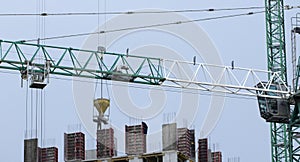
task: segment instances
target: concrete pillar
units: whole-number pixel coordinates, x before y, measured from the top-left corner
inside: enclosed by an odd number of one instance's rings
[[[34,139],[25,139],[24,142],[24,162],[37,162],[38,160],[38,139],[36,138]]]
[[[163,124],[162,127],[162,135],[163,151],[177,150],[177,125],[176,123],[172,123],[170,124]]]

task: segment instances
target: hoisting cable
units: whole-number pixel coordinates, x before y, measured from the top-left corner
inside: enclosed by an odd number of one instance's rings
[[[40,131],[41,135],[40,133],[41,141],[41,147],[43,147],[43,90],[40,90],[40,108],[41,106],[40,116],[41,120],[40,124],[40,128],[41,130]]]
[[[107,30],[107,12],[108,14],[107,9],[107,0],[104,0],[104,30]],[[104,46],[106,50],[107,47],[107,36],[105,32],[104,34]],[[106,88],[109,101],[109,103],[111,99],[110,96],[108,87],[107,80],[105,80],[106,84]],[[111,126],[110,115],[111,109],[109,105],[108,115],[108,119],[110,124],[110,128]],[[100,80],[103,81],[103,79]],[[103,83],[104,82],[100,83],[103,84]]]
[[[198,9],[193,9],[177,10],[157,11],[124,11],[100,12],[79,12],[59,13],[48,13],[44,12],[40,13],[6,13],[0,14],[0,16],[43,16],[41,17],[50,16],[84,16],[103,15],[125,15],[144,14],[156,14],[175,13],[193,13],[210,12],[229,11],[248,10],[263,9],[266,7],[260,6],[254,6],[250,7],[246,7],[228,8],[218,8]]]
[[[36,138],[38,138],[38,91],[39,90],[35,89],[35,97],[36,95],[35,100],[35,114],[36,118],[35,123],[35,128]]]
[[[265,10],[261,10],[263,11],[248,12],[239,14],[231,14],[220,16],[204,18],[189,20],[184,21],[180,21],[165,23],[155,24],[140,26],[123,28],[108,30],[100,31],[96,32],[92,32],[73,34],[65,35],[49,37],[43,38],[42,40],[62,39],[63,38],[77,37],[90,35],[95,34],[100,34],[117,32],[131,30],[144,29],[148,28],[165,26],[174,25],[187,24],[185,23],[201,22],[215,20],[230,18],[245,16],[254,15],[258,14],[265,13]],[[300,6],[292,6],[286,5],[284,9],[286,10],[290,10],[300,8]],[[36,39],[31,39],[27,40],[20,40],[20,42],[29,42],[36,41]],[[105,13],[104,11],[103,15]],[[263,8],[265,7],[260,7]],[[1,17],[1,13],[0,15]]]
[[[43,141],[44,137],[43,139],[44,131],[43,126],[44,122],[43,113],[44,109],[43,104],[43,89],[41,89],[40,92],[40,99],[41,97],[40,102],[41,102],[40,105],[41,109],[40,116],[40,130],[41,128],[40,133],[40,142],[41,140],[40,144],[42,148],[43,146]],[[40,18],[42,19],[41,26],[40,25],[41,31],[41,37],[43,38],[45,37],[46,25],[45,17]],[[42,0],[41,8],[42,12],[45,12],[45,0]],[[44,71],[44,76],[46,80],[46,75]],[[46,63],[46,60],[42,60],[40,61],[45,61]],[[43,69],[46,70],[46,68]],[[42,56],[41,57],[42,59]]]
[[[40,40],[49,40],[67,38],[73,37],[88,36],[86,35],[100,34],[111,33],[125,31],[134,30],[151,28],[156,27],[168,26],[173,25],[178,25],[196,22],[201,22],[215,20],[230,18],[245,16],[253,15],[263,13],[265,13],[265,11],[259,11],[255,12],[250,12],[238,14],[234,14],[219,16],[214,17],[204,18],[189,20],[180,21],[165,23],[153,24],[141,26],[129,27],[116,29],[106,30],[94,32],[80,33],[76,34],[64,35],[50,37],[46,37]],[[36,39],[31,39],[27,40],[21,40],[18,42],[30,42],[38,40]]]
[[[44,97],[43,98],[43,122],[44,120],[43,124],[44,122],[43,127],[43,132],[44,130],[43,134],[43,138],[45,141],[46,129],[46,90],[44,90],[43,93]]]
[[[28,138],[28,102],[29,98],[28,93],[28,79],[26,82],[26,104],[25,102],[26,106],[26,110],[24,111],[26,111],[25,120],[25,126],[26,124],[25,129],[25,138]]]
[[[31,88],[30,92],[31,90],[31,120],[30,118],[31,122],[31,129],[30,130],[31,138],[33,138],[33,91]]]
[[[101,88],[100,86],[100,91],[101,95],[100,93],[101,100],[103,97],[103,79],[100,79],[100,84]],[[97,44],[99,49],[100,44],[100,33],[98,33],[97,35],[98,41],[97,39],[98,42]],[[99,14],[97,15],[98,29],[100,26],[100,15]],[[98,4],[97,8],[98,10],[98,14],[100,11],[100,0],[98,0]],[[106,24],[106,21],[103,22]],[[102,56],[101,59],[103,58]],[[101,67],[102,69],[102,64]],[[105,3],[105,1],[103,2]],[[104,5],[105,8],[105,4]]]
[[[196,9],[178,10],[158,11],[129,11],[121,12],[123,11],[103,12],[79,12],[59,13],[48,13],[44,12],[40,13],[4,13],[0,14],[1,17],[12,16],[40,16],[44,17],[49,16],[84,16],[103,15],[122,15],[147,14],[155,14],[174,13],[194,13],[209,12],[228,11],[248,10],[265,9],[265,7],[261,6],[255,6],[251,7],[247,7],[227,8],[220,8]],[[300,8],[300,6],[295,6],[285,5],[284,10],[289,10],[293,9]]]

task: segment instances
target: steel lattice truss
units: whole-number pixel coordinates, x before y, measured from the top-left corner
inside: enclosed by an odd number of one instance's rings
[[[291,94],[286,84],[281,80],[278,73],[269,71],[216,65],[204,64],[193,62],[180,61],[129,55],[77,49],[42,45],[24,43],[20,42],[0,41],[0,68],[19,71],[21,74],[28,73],[49,73],[49,75],[57,75],[79,77],[112,80],[172,87],[200,90],[212,92],[217,92],[250,96],[261,96],[275,98],[287,97]],[[274,90],[269,87],[274,81],[284,85],[282,90]],[[265,86],[259,88],[254,85],[268,81]],[[271,76],[269,81],[267,76]]]
[[[32,44],[24,43],[20,42],[0,41],[0,68],[20,71],[22,74],[26,71],[38,73],[45,73],[45,62],[48,62],[49,66],[49,74],[68,76],[102,79],[126,81],[138,83],[157,85],[164,81],[164,77],[162,75],[162,71],[161,60],[157,58],[153,58],[112,53],[98,51],[84,50],[69,48]]]
[[[288,128],[289,136],[289,145],[290,157],[290,161],[300,161],[300,132],[300,117],[299,115],[300,111],[299,89],[300,69],[300,58],[298,58],[298,63],[296,66],[296,57],[297,53],[296,46],[297,35],[300,34],[298,30],[300,29],[300,14],[297,14],[296,17],[293,17],[291,23],[292,30],[291,31],[291,40],[292,52],[293,72],[293,85],[295,93],[293,97],[295,101],[295,105],[293,109],[291,118],[290,123]]]
[[[287,84],[287,77],[286,54],[285,34],[284,15],[284,7],[283,0],[265,0],[266,16],[266,32],[267,52],[268,66],[268,70],[275,72],[280,72],[280,79],[284,80]],[[288,139],[287,124],[271,123],[270,128],[271,126],[271,136],[272,162],[286,162],[290,161],[289,158],[289,152],[288,147],[289,143]],[[270,79],[271,75],[269,78]]]
[[[280,81],[279,73],[274,73],[270,71],[242,68],[229,66],[225,66],[188,62],[184,61],[172,60],[164,60],[163,62],[165,74],[165,80],[162,85],[167,86],[181,88],[193,89],[206,91],[213,92],[219,92],[223,93],[240,95],[251,96],[261,96],[273,98],[282,98],[282,96],[270,95],[276,93],[281,94],[287,97],[290,95],[289,89],[281,79]],[[284,85],[282,90],[271,90],[270,85],[276,81]],[[267,84],[261,88],[255,87],[256,84],[266,82],[267,80]],[[271,76],[269,81],[267,76]],[[261,93],[256,93],[259,91]]]

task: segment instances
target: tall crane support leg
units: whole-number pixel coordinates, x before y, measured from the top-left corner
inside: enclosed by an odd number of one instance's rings
[[[292,97],[293,100],[295,104],[291,117],[289,127],[289,147],[290,161],[300,161],[300,140],[299,142],[300,136],[300,114],[299,116],[300,110],[300,92],[299,88],[300,70],[300,58],[298,58],[298,63],[296,67],[296,54],[297,56],[296,49],[296,35],[300,35],[300,16],[299,12],[296,16],[291,19],[292,25],[291,35],[292,55],[292,60],[294,64],[293,67],[293,86],[295,94]]]
[[[286,68],[286,54],[285,43],[284,20],[284,9],[283,0],[265,0],[266,18],[266,30],[267,48],[268,66],[268,70],[276,72],[280,72],[280,76],[282,80],[286,82],[287,77]],[[272,162],[289,162],[289,151],[287,124],[277,123],[271,123],[270,126],[271,132]]]

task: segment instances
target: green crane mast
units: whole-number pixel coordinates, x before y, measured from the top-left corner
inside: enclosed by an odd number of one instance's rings
[[[285,120],[288,122],[281,122],[275,121],[270,123],[271,133],[272,161],[273,162],[300,162],[300,95],[300,91],[298,87],[300,76],[300,58],[298,58],[298,64],[296,70],[296,80],[293,86],[294,90],[293,95],[289,97],[286,106],[289,112],[286,116],[288,120]],[[287,76],[286,53],[285,33],[284,20],[284,7],[283,0],[266,0],[265,9],[266,7],[266,28],[267,48],[268,66],[268,70],[275,72],[279,72],[282,82],[283,80],[287,86]],[[300,33],[298,25],[292,31],[293,37],[296,33]],[[278,111],[280,106],[277,105]],[[283,103],[282,101],[279,102]]]
[[[283,0],[265,0],[266,20],[266,30],[267,48],[268,70],[276,72],[280,72],[281,79],[287,83],[287,79],[286,56],[285,40],[284,17],[284,7]],[[271,142],[272,158],[272,162],[289,162],[288,140],[288,136],[287,125],[288,124],[282,123],[270,122],[271,136]]]

